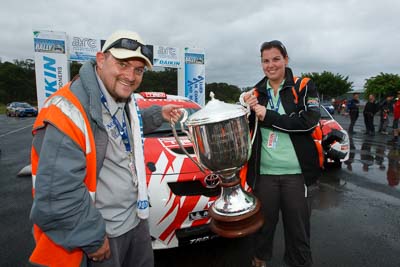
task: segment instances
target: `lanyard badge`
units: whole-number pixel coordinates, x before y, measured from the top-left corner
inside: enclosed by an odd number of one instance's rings
[[[280,104],[280,96],[279,94],[278,98],[276,105],[276,108],[273,102],[272,96],[271,94],[271,90],[273,89],[267,89],[268,98],[269,104],[272,110],[275,110],[273,111],[278,112]]]

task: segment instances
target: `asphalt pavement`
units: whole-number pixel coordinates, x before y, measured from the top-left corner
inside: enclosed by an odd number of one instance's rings
[[[379,266],[400,267],[400,187],[399,183],[400,171],[400,150],[394,145],[386,143],[390,136],[378,134],[370,136],[364,134],[363,119],[361,115],[356,124],[355,134],[351,136],[352,151],[351,160],[338,169],[326,169],[318,186],[313,192],[313,208],[311,220],[311,238],[314,266],[329,267],[375,267]],[[30,132],[34,118],[10,118],[0,115],[0,193],[1,197],[0,216],[0,266],[29,266],[28,258],[34,244],[31,232],[32,225],[28,218],[32,202],[30,177],[17,177],[16,173],[29,163],[30,145],[32,138]],[[249,266],[252,253],[251,238],[231,239],[218,238],[197,245],[155,252],[156,266]],[[284,266],[282,259],[284,251],[283,231],[280,223],[275,236],[274,258],[270,266],[277,267]],[[349,118],[341,115],[334,116],[347,129],[349,122]],[[374,123],[378,126],[378,116]]]

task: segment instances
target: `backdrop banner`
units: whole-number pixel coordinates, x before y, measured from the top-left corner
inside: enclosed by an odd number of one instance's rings
[[[179,56],[179,49],[177,48],[166,46],[154,45],[153,48],[153,65],[156,66],[162,67],[177,68],[181,67],[181,64]]]
[[[66,84],[69,80],[69,69],[66,45],[66,32],[40,31],[33,31],[34,39],[34,48],[35,68],[38,106],[39,110],[43,105],[46,98]]]
[[[199,105],[204,106],[205,102],[205,55],[203,50],[187,48],[185,48],[184,57],[184,71],[185,75],[184,82],[185,83],[184,90],[184,96],[185,96],[199,104]]]
[[[91,59],[95,60],[96,56],[96,53],[101,50],[101,41],[100,39],[96,39],[83,37],[70,37],[69,40],[69,59],[70,61],[74,61],[83,62]]]

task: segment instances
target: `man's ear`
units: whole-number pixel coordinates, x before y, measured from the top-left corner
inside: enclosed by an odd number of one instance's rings
[[[104,64],[105,58],[106,57],[104,53],[102,52],[97,52],[96,55],[96,64],[99,69],[102,69]]]

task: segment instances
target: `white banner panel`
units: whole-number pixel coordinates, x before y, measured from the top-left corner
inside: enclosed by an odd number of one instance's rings
[[[179,49],[174,47],[164,46],[154,45],[153,48],[153,65],[156,66],[162,67],[177,68],[181,67],[181,62],[179,56]]]
[[[204,106],[205,102],[205,56],[204,51],[196,49],[196,50],[188,48],[184,52],[185,72],[185,96],[199,104],[199,105]]]
[[[42,106],[46,98],[66,84],[69,80],[69,70],[66,51],[66,32],[40,31],[34,31],[34,41],[35,61],[36,83],[38,106],[39,110]]]
[[[83,37],[70,37],[69,40],[69,60],[74,61],[79,61],[81,62],[96,58],[96,53],[101,50],[100,45],[101,40],[100,39],[96,39]]]

